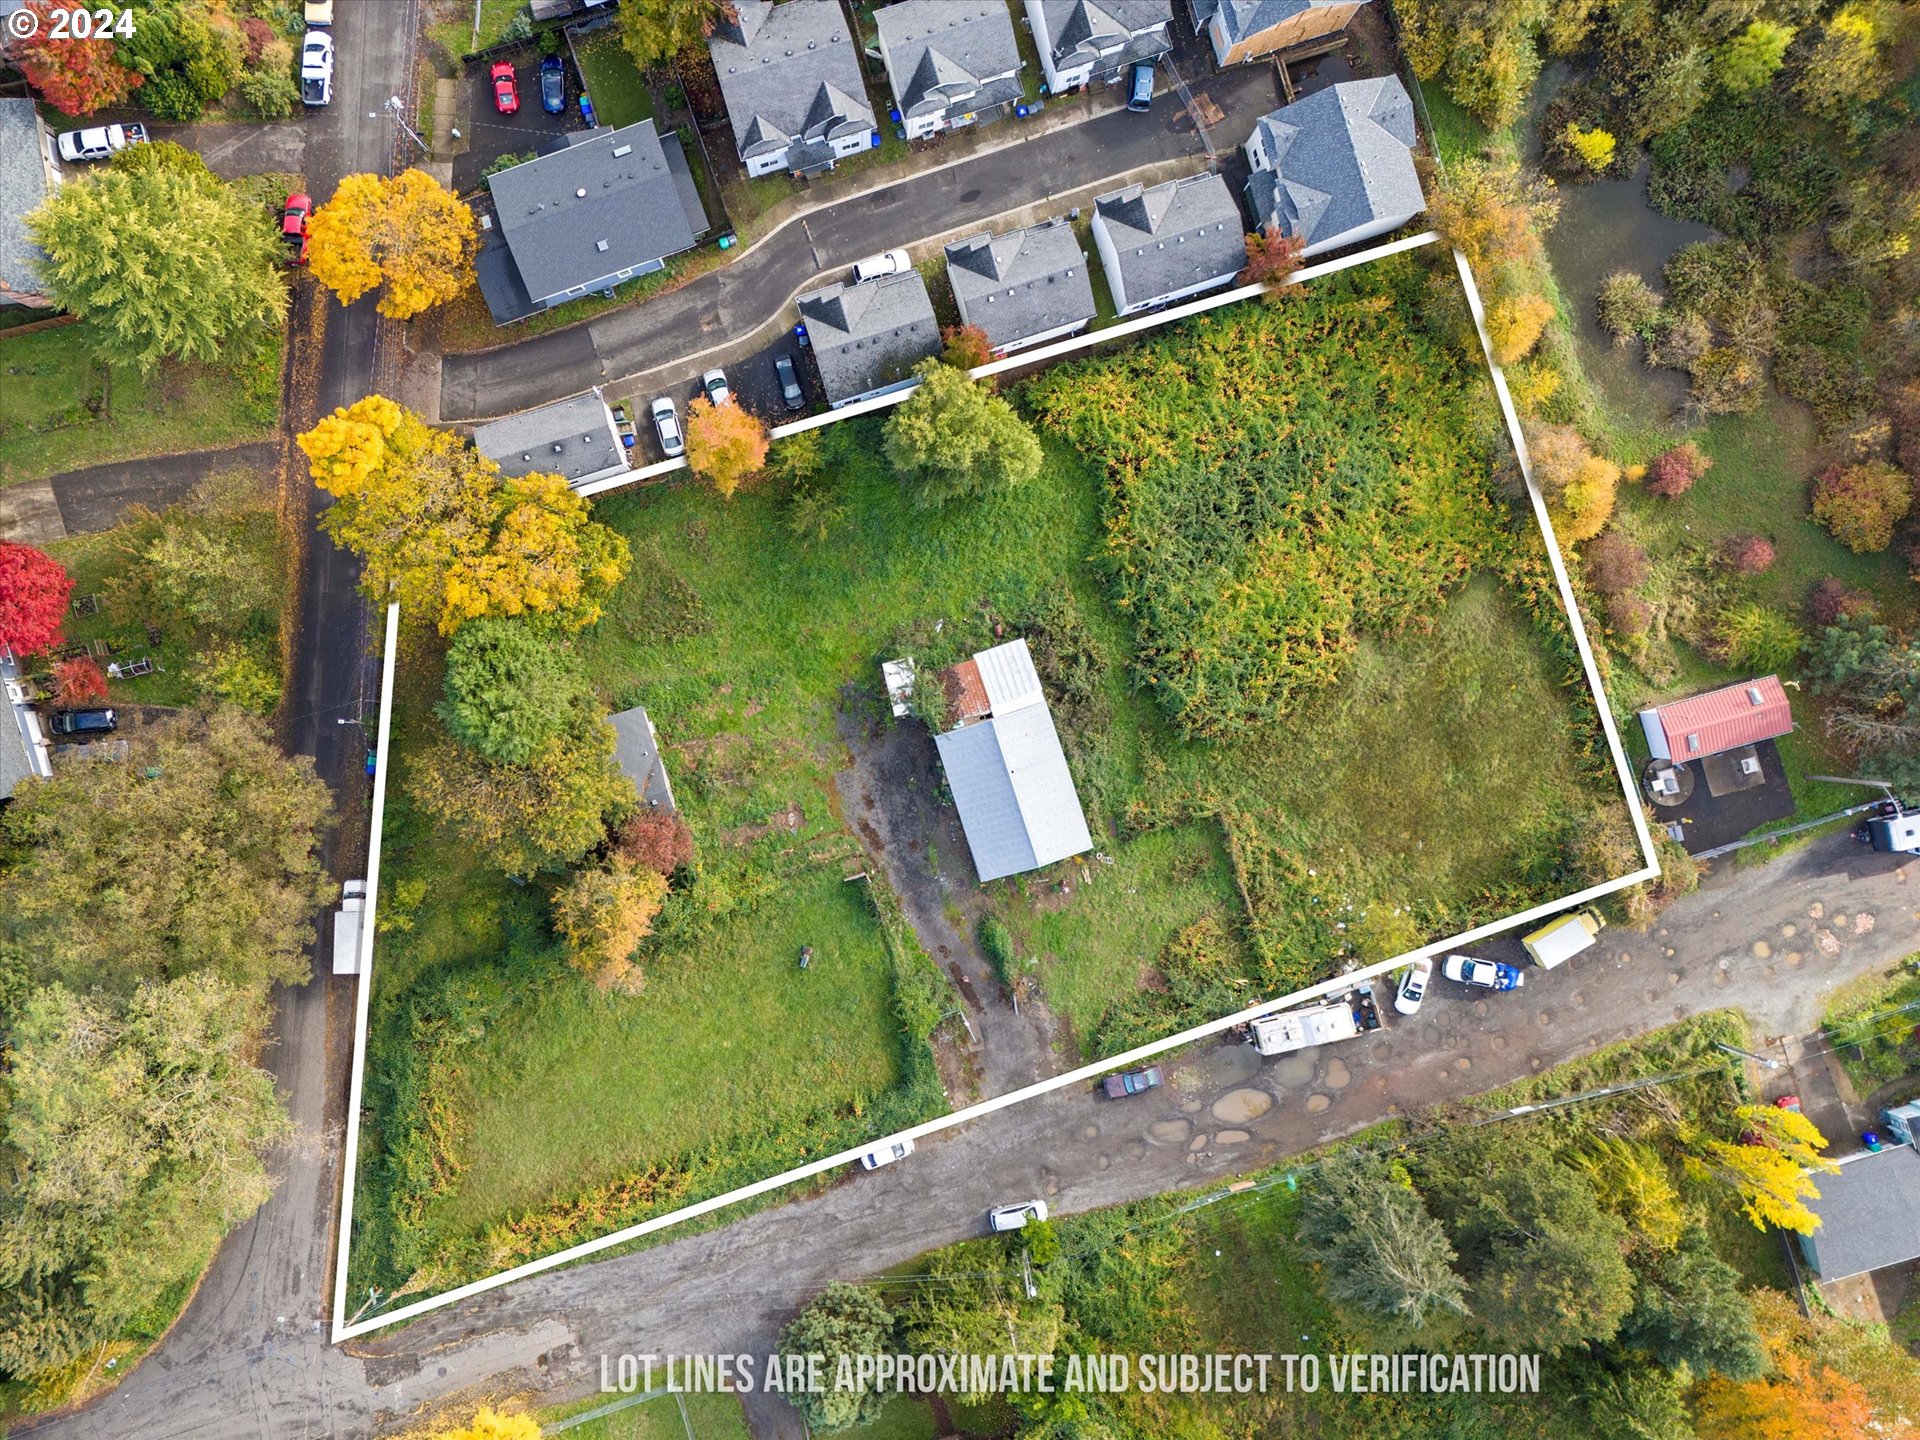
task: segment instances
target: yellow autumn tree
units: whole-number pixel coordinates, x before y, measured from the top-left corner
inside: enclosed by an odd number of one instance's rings
[[[503,1415],[490,1408],[481,1408],[467,1424],[432,1433],[428,1440],[539,1440],[542,1428],[531,1415]]]
[[[592,976],[599,986],[638,989],[641,979],[631,959],[641,940],[650,934],[668,887],[667,878],[655,870],[639,867],[617,852],[601,865],[584,869],[553,893],[552,902],[554,931],[568,942],[571,962]]]
[[[381,315],[404,320],[457,296],[474,280],[473,259],[478,244],[472,210],[425,172],[411,168],[390,179],[367,173],[344,176],[332,199],[315,211],[309,222],[311,272],[347,305],[379,286],[385,287],[378,306]]]
[[[1568,150],[1578,157],[1588,169],[1597,174],[1604,171],[1613,163],[1617,150],[1617,139],[1612,133],[1601,127],[1585,129],[1575,123],[1569,123],[1563,137]]]
[[[1533,350],[1554,314],[1553,306],[1543,295],[1527,293],[1496,299],[1489,308],[1486,322],[1494,360],[1503,367],[1514,364]]]
[[[603,599],[625,574],[630,551],[624,538],[592,520],[590,508],[559,476],[534,474],[510,479],[462,438],[433,428],[386,397],[370,396],[325,418],[299,438],[317,484],[337,498],[320,522],[332,539],[362,556],[362,587],[376,604],[397,599],[410,619],[431,619],[443,635],[480,616],[548,615],[575,629],[597,621]]]
[[[1621,472],[1613,462],[1595,454],[1580,433],[1567,425],[1529,425],[1525,431],[1534,477],[1549,508],[1557,539],[1564,545],[1576,545],[1599,534],[1613,512]]]
[[[689,404],[685,450],[690,469],[710,482],[722,497],[730,497],[746,477],[758,471],[765,463],[769,443],[766,429],[756,417],[732,401],[715,407],[706,397],[698,397]]]
[[[1839,1167],[1821,1154],[1829,1143],[1803,1114],[1771,1106],[1748,1105],[1737,1108],[1736,1117],[1751,1142],[1732,1143],[1712,1138],[1702,1144],[1700,1162],[1708,1172],[1732,1186],[1741,1197],[1745,1215],[1757,1228],[1776,1227],[1810,1235],[1819,1221],[1804,1202],[1820,1194],[1811,1177],[1814,1172],[1836,1173]]]

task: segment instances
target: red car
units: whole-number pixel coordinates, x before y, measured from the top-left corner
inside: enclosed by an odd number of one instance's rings
[[[511,63],[502,61],[494,64],[490,71],[496,107],[500,114],[509,115],[517,112],[519,102],[514,69]]]
[[[282,237],[287,249],[289,263],[299,265],[307,264],[308,248],[308,221],[314,205],[306,193],[295,193],[288,196],[285,203],[282,225]]]

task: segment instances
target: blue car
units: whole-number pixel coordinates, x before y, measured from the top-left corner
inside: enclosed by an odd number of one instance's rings
[[[563,60],[558,55],[549,55],[542,59],[539,69],[539,85],[542,107],[549,115],[558,115],[564,112],[566,101],[565,69]]]
[[[1442,971],[1446,978],[1471,986],[1501,991],[1509,991],[1524,985],[1525,974],[1513,966],[1457,954],[1448,956],[1443,964]]]

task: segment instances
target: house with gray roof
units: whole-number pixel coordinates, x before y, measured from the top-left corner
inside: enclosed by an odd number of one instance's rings
[[[616,735],[615,762],[634,785],[642,804],[648,809],[659,813],[674,814],[677,810],[669,779],[660,753],[656,730],[644,707],[634,707],[608,717]]]
[[[1118,314],[1123,316],[1186,299],[1233,281],[1247,263],[1242,212],[1225,180],[1219,174],[1208,172],[1145,188],[1137,183],[1095,198],[1092,231]]]
[[[629,467],[628,453],[616,431],[613,414],[598,387],[476,427],[473,438],[476,449],[498,465],[504,475],[516,477],[532,473],[558,474],[576,486],[625,474]]]
[[[840,280],[799,297],[798,308],[827,397],[833,409],[910,385],[914,365],[940,350],[940,330],[923,277],[916,269],[899,273],[850,285]]]
[[[1023,94],[1018,74],[1023,64],[1008,7],[1002,0],[903,0],[875,11],[880,50],[895,99],[894,118],[902,125],[907,139],[921,138],[936,131],[1003,118]]]
[[[1066,217],[1057,217],[1032,226],[998,235],[986,231],[946,245],[948,276],[963,324],[983,330],[996,356],[1070,335],[1084,329],[1097,312],[1086,258]]]
[[[53,306],[37,267],[46,257],[26,229],[25,216],[46,201],[62,178],[50,130],[41,119],[33,101],[23,98],[0,98],[0,304],[39,309]]]
[[[1025,0],[1025,9],[1050,94],[1059,94],[1093,83],[1116,83],[1134,62],[1155,60],[1171,51],[1172,0]]]
[[[832,169],[837,160],[877,145],[876,119],[864,86],[860,58],[840,4],[806,0],[775,4],[767,0],[735,0],[733,19],[722,16],[707,42],[735,135],[738,154],[750,177],[785,168],[799,175]]]
[[[630,126],[569,133],[557,149],[488,177],[491,205],[479,215],[483,243],[475,264],[479,283],[496,323],[504,324],[662,268],[666,258],[692,247],[709,225],[677,134],[658,135],[651,119]]]
[[[1242,63],[1317,42],[1332,42],[1342,35],[1366,0],[1189,0],[1195,31],[1210,39],[1219,66]]]
[[[1256,226],[1305,240],[1304,255],[1309,257],[1393,231],[1424,211],[1426,203],[1411,151],[1417,137],[1412,101],[1397,75],[1334,84],[1260,118],[1244,147],[1252,171],[1245,190]]]
[[[1897,1144],[1878,1151],[1838,1157],[1839,1173],[1813,1177],[1820,1194],[1807,1205],[1820,1222],[1811,1234],[1797,1237],[1804,1257],[1825,1284],[1920,1259],[1920,1175],[1920,1153],[1910,1144]]]
[[[984,650],[960,666],[959,690],[982,695],[984,713],[935,738],[936,744],[981,882],[1033,870],[1091,849],[1093,841],[1025,638]]]

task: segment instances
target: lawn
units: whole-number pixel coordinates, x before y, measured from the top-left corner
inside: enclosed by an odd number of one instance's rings
[[[1826,1035],[1860,1099],[1864,1102],[1884,1086],[1920,1070],[1920,962],[1917,955],[1897,978],[1864,980],[1839,992],[1828,1005],[1822,1023]]]
[[[591,99],[600,125],[621,128],[654,117],[654,104],[644,77],[624,48],[615,29],[607,27],[574,42],[573,50],[583,87]]]
[[[547,1435],[564,1435],[567,1440],[748,1440],[749,1434],[742,1404],[737,1396],[715,1393],[664,1394],[631,1403],[607,1415],[573,1424],[566,1421],[619,1402],[617,1397],[598,1395],[576,1403],[540,1411],[538,1416]]]
[[[283,331],[271,331],[258,355],[233,368],[168,361],[147,375],[136,368],[104,365],[93,352],[93,328],[84,322],[21,336],[0,336],[0,484],[15,483],[98,464],[269,439],[278,423]]]

